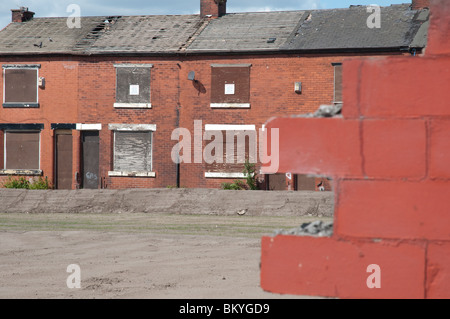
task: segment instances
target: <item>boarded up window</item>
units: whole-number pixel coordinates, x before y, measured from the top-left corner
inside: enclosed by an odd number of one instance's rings
[[[334,102],[341,102],[343,101],[342,92],[342,64],[338,63],[332,65],[334,65]]]
[[[307,175],[296,175],[296,181],[297,187],[296,187],[298,191],[315,191],[316,189],[316,179],[315,177],[311,177]]]
[[[115,131],[114,162],[114,171],[123,172],[152,172],[152,132],[145,132],[141,131],[135,132]]]
[[[211,142],[207,142],[208,147],[204,150],[212,150],[211,154],[215,161],[211,163],[206,163],[206,172],[235,173],[243,173],[244,169],[244,165],[246,160],[250,161],[251,163],[255,163],[257,158],[256,138],[255,137],[256,131],[214,131],[210,133],[217,134],[222,133],[222,140],[212,140]],[[234,139],[230,138],[234,133]],[[227,134],[228,133],[229,137],[227,140]],[[217,146],[215,149],[212,145]]]
[[[6,151],[5,162],[5,169],[16,169],[35,170],[39,169],[40,158],[39,154],[40,144],[40,132],[7,132],[5,134],[5,147]]]
[[[250,99],[250,66],[228,66],[226,67],[212,67],[212,80],[211,99],[211,103],[249,103]]]
[[[116,67],[116,103],[150,103],[151,91],[150,87],[151,77],[151,71],[150,67]]]
[[[38,103],[38,69],[22,68],[8,68],[4,70],[4,103],[7,104],[9,103],[16,104]]]

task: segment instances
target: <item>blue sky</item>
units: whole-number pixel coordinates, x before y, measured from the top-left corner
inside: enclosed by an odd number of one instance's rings
[[[65,17],[71,15],[67,11],[67,7],[71,4],[76,4],[80,6],[82,16],[126,15],[167,14],[195,14],[199,12],[199,6],[200,0],[95,0],[1,0],[0,7],[0,29],[6,26],[11,20],[11,10],[22,6],[27,7],[32,11],[36,12],[36,17]],[[412,0],[303,0],[228,0],[228,12],[243,12],[266,11],[317,9],[344,8],[353,5],[365,5],[376,4],[382,6],[388,6],[391,4],[410,3]]]

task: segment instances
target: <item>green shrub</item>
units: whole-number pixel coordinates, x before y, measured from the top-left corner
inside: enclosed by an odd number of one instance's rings
[[[223,183],[222,185],[222,189],[225,190],[245,190],[247,189],[247,185],[243,182],[239,180],[235,180],[234,183]]]
[[[257,185],[256,174],[255,164],[250,163],[248,160],[246,160],[244,172],[243,172],[246,176],[246,182],[250,190],[256,190],[258,189]]]
[[[13,189],[29,189],[30,185],[30,182],[24,177],[20,177],[17,179],[13,178],[10,176],[3,186],[6,188]]]
[[[45,179],[41,177],[39,177],[39,179],[30,184],[30,185],[29,189],[34,190],[46,190],[51,189],[53,188],[47,177],[45,177]]]
[[[3,184],[4,187],[10,189],[20,189],[41,190],[45,190],[52,189],[53,187],[46,176],[45,179],[39,176],[38,180],[34,180],[31,182],[24,177],[14,178],[10,176],[7,181]]]
[[[234,183],[223,183],[222,185],[222,189],[225,190],[257,190],[258,188],[257,184],[256,173],[255,164],[251,163],[247,160],[244,166],[244,171],[242,172],[246,175],[245,182],[246,180],[245,184],[243,181],[239,180],[235,180]]]

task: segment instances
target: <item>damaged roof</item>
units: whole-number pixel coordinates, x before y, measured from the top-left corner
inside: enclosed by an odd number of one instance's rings
[[[189,47],[187,52],[218,52],[222,51],[229,52],[269,50],[279,50],[286,42],[305,14],[305,11],[292,11],[290,12],[270,12],[248,13],[238,13],[228,14],[218,19],[212,20],[204,31],[200,33]]]
[[[426,38],[415,38],[420,28],[429,18],[429,14],[428,10],[415,11],[410,9],[410,4],[406,5],[395,5],[381,8],[381,27],[369,28],[367,21],[372,21],[371,15],[374,11],[367,11],[367,6],[353,6],[347,9],[319,10],[311,11],[308,16],[295,33],[291,40],[284,45],[282,49],[291,50],[313,50],[336,49],[347,49],[392,48],[409,47],[413,43],[418,47],[424,47],[426,44]]]
[[[145,16],[81,17],[81,28],[68,28],[67,18],[35,18],[23,23],[13,22],[0,32],[0,55],[72,54],[84,55],[159,54],[188,54],[215,53],[290,52],[320,50],[343,50],[425,48],[428,30],[429,9],[411,10],[411,4],[386,6],[381,9],[381,28],[369,28],[366,23],[370,15],[366,6],[353,6],[346,9],[244,13],[230,13],[216,19],[203,18],[198,15],[149,15]]]
[[[118,18],[112,26],[110,30],[108,30],[91,45],[86,48],[86,52],[93,54],[98,53],[144,53],[148,52],[157,53],[174,53],[178,52],[184,48],[195,33],[204,25],[206,20],[202,19],[199,15],[161,15],[157,16],[130,16]]]

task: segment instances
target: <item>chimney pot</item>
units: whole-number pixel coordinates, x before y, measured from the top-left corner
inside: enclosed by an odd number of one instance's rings
[[[12,13],[12,22],[18,22],[20,23],[28,21],[33,19],[35,13],[30,11],[29,11],[27,7],[20,7],[20,9],[11,9]]]
[[[222,16],[226,14],[226,4],[227,0],[200,0],[200,13],[201,17],[208,17],[217,18]]]

